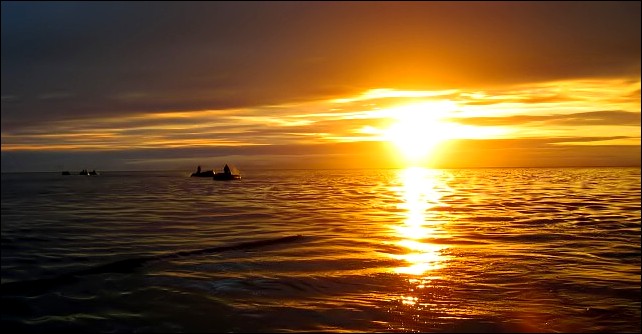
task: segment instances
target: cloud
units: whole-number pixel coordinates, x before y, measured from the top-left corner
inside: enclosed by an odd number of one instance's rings
[[[562,125],[577,126],[600,125],[635,126],[640,126],[641,122],[640,112],[631,112],[616,110],[607,110],[603,111],[597,111],[566,114],[540,115],[517,115],[501,117],[482,117],[450,118],[449,120],[455,122],[468,125],[485,126],[507,126],[535,124],[540,125]]]
[[[281,168],[313,168],[334,165],[334,167],[357,168],[364,162],[374,163],[381,154],[384,144],[368,142],[358,143],[332,143],[303,145],[295,144],[245,146],[241,145],[182,148],[145,148],[123,149],[105,151],[85,150],[70,151],[66,150],[31,151],[2,151],[2,172],[39,171],[57,171],[61,169],[79,169],[86,168],[100,170],[129,170],[133,168],[163,170],[173,170],[179,168],[193,169],[196,164],[207,165],[230,162],[241,168],[256,168],[260,167]],[[190,164],[180,163],[182,161],[192,162]],[[163,164],[154,164],[162,160]]]
[[[171,158],[181,163],[214,156],[232,157],[263,166],[291,161],[328,166],[333,164],[322,156],[339,157],[348,164],[382,164],[381,143],[374,142],[376,133],[395,120],[395,107],[440,100],[456,103],[458,109],[447,113],[452,121],[470,125],[520,128],[514,137],[578,139],[574,142],[531,142],[518,138],[488,150],[499,152],[515,146],[522,163],[547,160],[572,145],[587,144],[576,151],[587,158],[606,143],[634,142],[631,128],[640,126],[640,2],[511,2],[507,3],[409,2],[340,3],[289,2],[1,2],[2,164],[10,169],[57,168],[52,163],[99,163],[107,168],[172,168]],[[471,148],[490,144],[475,141],[448,152],[473,152],[483,164],[485,157]],[[442,112],[425,106],[420,112]],[[612,150],[623,154],[630,147]]]
[[[362,168],[394,168],[403,167],[402,163],[392,158],[389,144],[382,142],[352,142],[348,143],[330,143],[302,145],[228,146],[184,148],[146,148],[117,150],[98,152],[89,150],[74,152],[63,150],[41,151],[2,151],[2,172],[79,170],[85,168],[100,170],[179,170],[192,171],[196,165],[211,166],[205,168],[219,168],[225,163],[231,163],[244,170],[264,168]],[[603,166],[640,166],[640,145],[598,145],[580,146],[559,144],[579,142],[597,142],[621,137],[578,137],[543,139],[467,140],[454,140],[443,144],[439,155],[432,161],[434,168],[502,167]]]
[[[640,2],[538,3],[493,3],[403,2],[359,3],[203,2],[172,3],[44,2],[2,2],[2,95],[20,97],[10,103],[3,102],[3,129],[31,122],[147,112],[240,108],[353,95],[372,88],[423,89],[480,87],[573,78],[639,77],[640,41]],[[38,99],[42,95],[60,91],[74,92],[74,96],[56,101]]]
[[[543,94],[545,95],[538,94],[526,96],[495,96],[491,99],[468,100],[465,96],[460,99],[464,105],[492,105],[502,103],[553,103],[569,101],[573,100],[571,97],[556,93]]]
[[[43,100],[51,100],[66,99],[74,96],[74,94],[66,92],[53,92],[49,93],[45,93],[37,96],[36,99]]]
[[[456,140],[445,143],[433,163],[436,167],[447,168],[492,167],[539,167],[622,166],[640,166],[641,148],[638,140],[638,145],[609,145],[607,141],[603,145],[598,142],[620,139],[620,135],[608,138],[600,137],[576,137],[540,139],[474,140]],[[573,145],[576,143],[594,143],[590,145]]]

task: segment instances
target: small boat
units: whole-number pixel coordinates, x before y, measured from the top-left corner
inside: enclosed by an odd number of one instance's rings
[[[214,173],[213,178],[213,180],[240,180],[241,178],[241,176],[237,174],[219,173]]]
[[[215,174],[213,170],[208,170],[210,171],[196,172],[193,173],[192,172],[191,177],[213,177]]]
[[[100,174],[94,170],[93,171],[89,171],[85,169],[78,174],[81,175],[92,176],[96,176]]]
[[[68,171],[64,171],[63,170],[62,175],[70,175],[72,174]]]

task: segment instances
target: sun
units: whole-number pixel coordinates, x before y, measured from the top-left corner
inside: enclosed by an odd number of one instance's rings
[[[388,110],[389,116],[392,120],[391,124],[384,132],[384,139],[394,144],[397,149],[406,162],[410,164],[418,164],[430,157],[438,145],[444,141],[452,138],[452,124],[442,120],[449,115],[452,111],[456,109],[456,105],[453,101],[444,100],[442,101],[434,101],[412,104],[392,108]]]

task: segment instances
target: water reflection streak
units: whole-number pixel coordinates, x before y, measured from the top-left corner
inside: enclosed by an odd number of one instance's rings
[[[400,274],[406,274],[418,276],[444,267],[445,259],[442,253],[447,246],[433,243],[429,241],[442,237],[446,234],[443,225],[443,220],[438,219],[430,210],[435,207],[443,205],[440,200],[449,189],[443,180],[443,172],[416,167],[412,167],[398,172],[401,185],[394,188],[401,201],[397,207],[404,210],[404,220],[402,224],[391,226],[399,240],[395,244],[407,250],[406,254],[391,255],[396,259],[404,261],[410,265],[397,268],[393,271]]]

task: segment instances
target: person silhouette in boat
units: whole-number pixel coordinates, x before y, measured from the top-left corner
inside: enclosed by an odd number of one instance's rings
[[[225,168],[223,169],[225,174],[227,175],[231,175],[231,171],[228,165],[227,164],[223,167]]]
[[[197,172],[195,173],[200,174],[201,172],[201,167],[200,164],[197,168]]]

